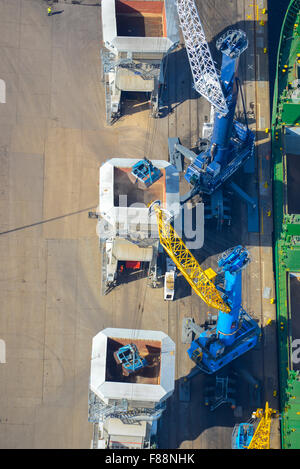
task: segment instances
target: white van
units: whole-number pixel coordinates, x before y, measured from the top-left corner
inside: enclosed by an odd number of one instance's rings
[[[174,299],[175,287],[175,272],[173,269],[172,271],[168,271],[165,273],[164,286],[164,300],[170,300],[170,301]]]

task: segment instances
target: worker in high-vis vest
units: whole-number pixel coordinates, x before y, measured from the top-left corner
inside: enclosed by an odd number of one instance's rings
[[[47,10],[48,12],[48,16],[51,16],[52,14],[52,8],[49,6]]]

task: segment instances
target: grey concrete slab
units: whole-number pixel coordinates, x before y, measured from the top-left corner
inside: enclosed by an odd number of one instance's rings
[[[21,23],[26,25],[30,25],[35,28],[37,24],[43,26],[47,26],[49,23],[49,19],[47,15],[47,6],[46,2],[42,1],[30,0],[13,0],[20,3],[18,10],[20,10],[21,19]]]
[[[18,115],[17,120],[17,125],[13,127],[11,140],[11,144],[10,148],[13,153],[35,154],[39,155],[43,155],[45,147],[46,125],[46,120],[41,117],[37,116],[31,117]]]

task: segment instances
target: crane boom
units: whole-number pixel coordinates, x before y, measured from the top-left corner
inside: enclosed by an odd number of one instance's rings
[[[186,48],[192,74],[196,91],[205,97],[221,114],[226,115],[228,111],[228,107],[226,101],[218,75],[211,54],[197,10],[195,5],[194,0],[177,0],[177,10]]]
[[[166,215],[156,202],[152,206],[156,214],[160,243],[196,293],[207,305],[227,313],[231,312],[229,306],[225,303],[216,287],[202,268],[191,252],[190,252],[169,222]]]
[[[258,425],[251,441],[247,449],[270,449],[270,439],[271,423],[271,419],[272,415],[277,413],[273,409],[269,408],[268,402],[266,401],[265,410],[259,409],[255,412],[255,416],[261,419]]]

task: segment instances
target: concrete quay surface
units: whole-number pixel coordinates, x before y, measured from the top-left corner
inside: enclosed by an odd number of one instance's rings
[[[90,1],[80,5],[60,1],[55,8],[64,12],[48,17],[44,0],[0,0],[0,77],[6,83],[6,102],[0,104],[0,217],[1,295],[0,336],[6,347],[5,363],[0,363],[0,448],[90,448],[94,427],[86,420],[92,337],[107,326],[163,330],[176,342],[176,388],[161,422],[161,448],[230,448],[232,430],[235,423],[249,419],[254,408],[250,405],[247,385],[242,384],[241,399],[235,412],[226,407],[211,413],[203,404],[203,389],[208,377],[198,374],[191,383],[191,402],[179,402],[178,380],[189,372],[193,366],[181,341],[182,318],[193,316],[196,322],[204,320],[208,307],[180,280],[177,300],[171,303],[164,302],[162,289],[148,289],[145,277],[120,286],[103,298],[100,293],[101,263],[95,221],[88,219],[88,211],[97,209],[99,165],[113,157],[167,159],[168,147],[167,138],[178,136],[185,146],[194,147],[209,109],[207,102],[192,90],[190,73],[184,48],[180,47],[169,57],[167,73],[169,112],[163,119],[152,120],[147,104],[129,103],[125,108],[127,115],[110,127],[105,123],[105,100],[100,61],[101,31],[101,8]],[[262,341],[259,349],[249,352],[241,361],[262,384],[262,401],[268,400],[271,407],[277,408],[277,380],[275,307],[269,300],[275,296],[272,259],[271,174],[270,139],[266,131],[270,118],[268,87],[267,27],[266,1],[222,0],[197,0],[197,7],[212,49],[217,36],[230,26],[243,28],[249,36],[249,47],[241,61],[242,79],[249,122],[257,136],[257,170],[250,183],[259,198],[260,218],[260,233],[247,233],[247,208],[239,203],[231,229],[221,233],[207,226],[205,246],[198,254],[204,267],[216,266],[216,256],[229,247],[241,242],[249,248],[253,259],[243,278],[244,309],[255,315],[262,326]],[[274,448],[279,446],[277,427],[274,431]],[[265,286],[269,294],[264,296]]]

